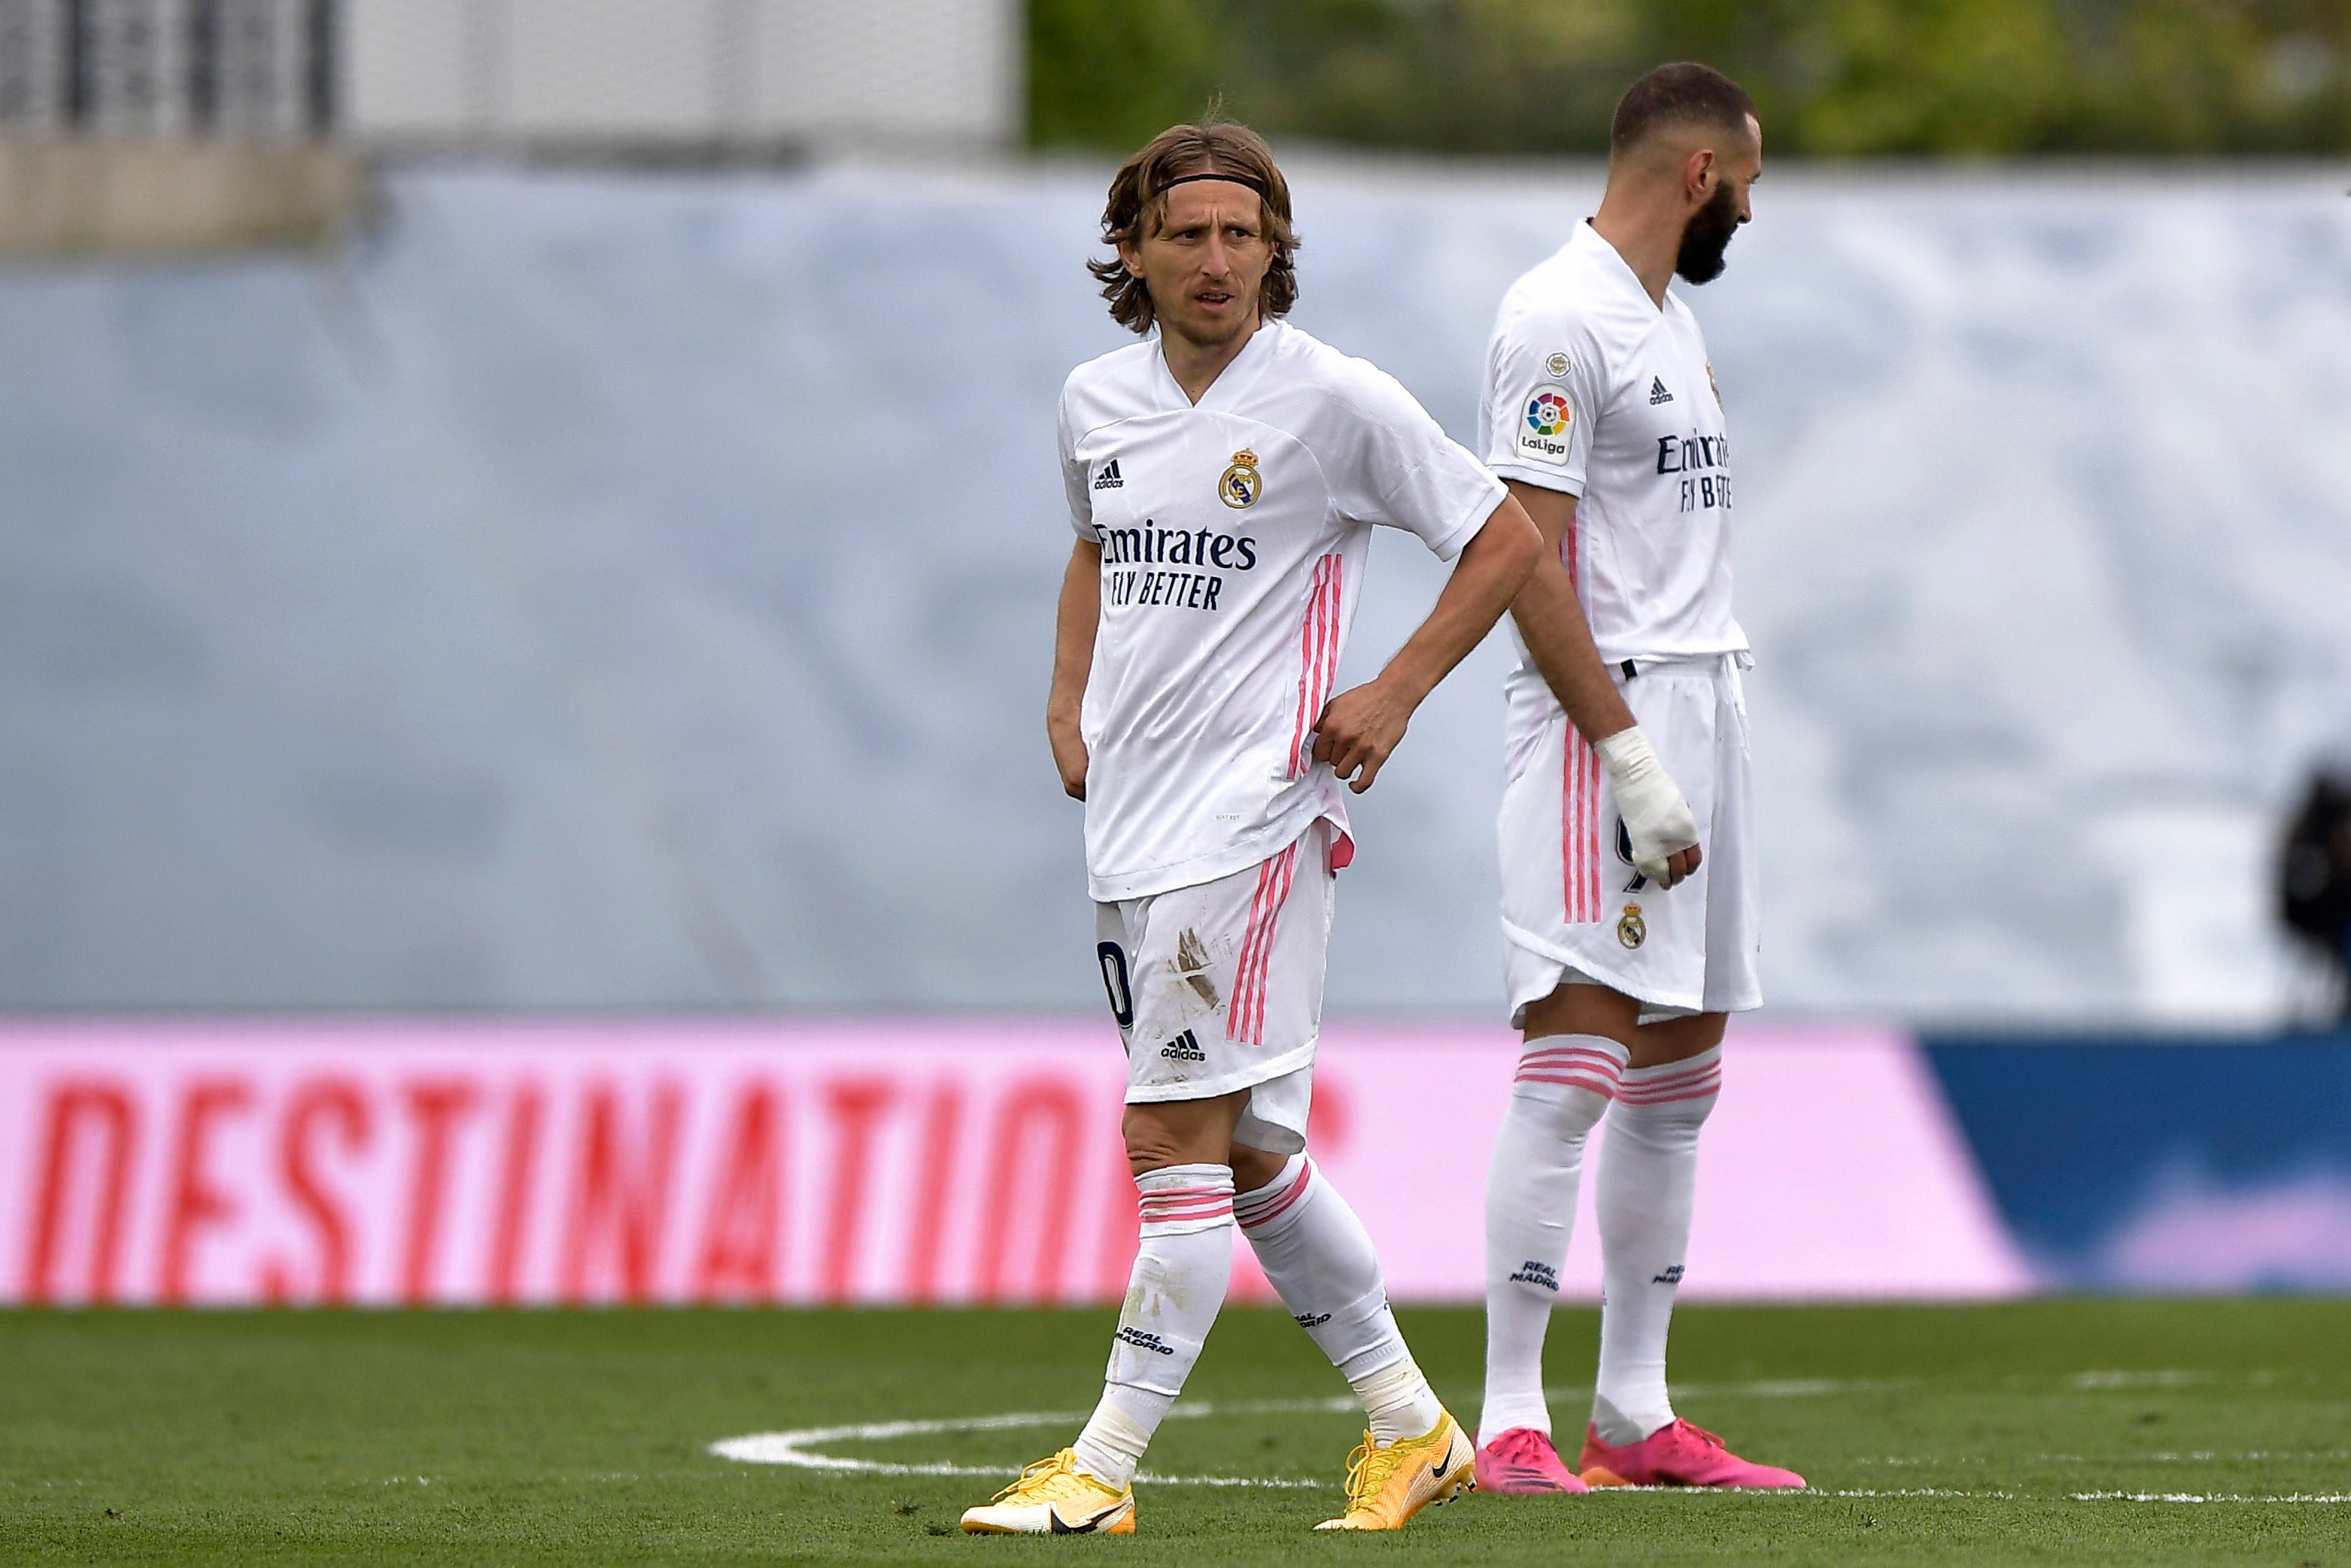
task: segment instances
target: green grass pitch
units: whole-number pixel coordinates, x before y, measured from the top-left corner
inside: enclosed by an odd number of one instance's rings
[[[0,1563],[1003,1563],[1075,1559],[1160,1563],[2242,1563],[2351,1564],[2351,1302],[2267,1299],[2241,1302],[2083,1301],[1967,1308],[1684,1308],[1674,1332],[1681,1412],[1815,1483],[1801,1496],[1626,1492],[1567,1500],[1470,1497],[1388,1537],[1314,1537],[1359,1427],[1329,1400],[1346,1392],[1307,1340],[1275,1312],[1228,1311],[1212,1338],[1189,1396],[1224,1409],[1166,1425],[1148,1463],[1156,1473],[1314,1482],[1285,1487],[1145,1485],[1133,1540],[961,1538],[957,1511],[999,1484],[987,1477],[810,1469],[717,1458],[713,1442],[754,1433],[914,1420],[950,1427],[804,1442],[802,1451],[905,1465],[1016,1466],[1067,1441],[1071,1427],[953,1427],[970,1417],[1085,1409],[1095,1393],[1111,1318],[1102,1312],[0,1313]],[[1419,1357],[1464,1420],[1475,1417],[1481,1324],[1473,1311],[1405,1312]],[[1551,1340],[1562,1425],[1579,1417],[1596,1328],[1592,1312],[1562,1312]]]

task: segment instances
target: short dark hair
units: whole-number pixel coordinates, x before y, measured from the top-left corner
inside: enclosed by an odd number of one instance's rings
[[[1156,230],[1165,220],[1167,185],[1186,176],[1207,172],[1228,173],[1259,192],[1261,221],[1274,253],[1259,295],[1264,315],[1280,318],[1295,305],[1298,290],[1293,257],[1300,242],[1292,226],[1288,186],[1265,140],[1243,124],[1215,119],[1213,112],[1200,123],[1179,124],[1161,132],[1123,165],[1112,181],[1102,221],[1102,238],[1114,252],[1108,259],[1087,262],[1115,319],[1139,334],[1149,330],[1156,316],[1144,281],[1128,272],[1115,251],[1119,244],[1135,242]]]
[[[1756,109],[1749,94],[1727,76],[1699,62],[1679,62],[1660,66],[1635,81],[1616,105],[1611,129],[1611,155],[1620,155],[1667,127],[1693,125],[1743,133]]]

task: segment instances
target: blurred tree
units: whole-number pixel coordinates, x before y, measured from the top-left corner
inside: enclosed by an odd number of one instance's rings
[[[1033,145],[1089,146],[1129,152],[1168,125],[1197,118],[1216,90],[1222,67],[1219,45],[1222,26],[1216,0],[1032,0],[1029,7],[1029,131]]]
[[[2351,0],[1030,0],[1030,130],[1034,144],[1125,151],[1220,93],[1229,111],[1279,135],[1354,144],[1475,152],[1604,152],[1614,99],[1638,71],[1669,58],[1702,57],[1740,78],[1758,99],[1775,153],[1970,157],[2023,154],[2319,154],[2351,152]]]

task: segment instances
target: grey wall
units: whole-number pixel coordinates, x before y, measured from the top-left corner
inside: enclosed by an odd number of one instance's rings
[[[1050,454],[1050,404],[1069,365],[1121,340],[1083,279],[1102,170],[954,175],[839,171],[755,178],[412,172],[393,178],[381,229],[338,259],[0,274],[0,1007],[1081,1008],[1096,1005],[1074,808],[1060,799],[1039,734],[1052,592],[1068,542]],[[2264,920],[2266,835],[2310,754],[2351,734],[2351,213],[2335,179],[1834,178],[1773,170],[1724,281],[1694,293],[1732,420],[1768,879],[1767,982],[1782,1009],[1963,1018],[2265,1020],[2287,1006],[2293,976]],[[1301,163],[1302,326],[1392,369],[1464,435],[1493,302],[1593,202],[1589,172]],[[1499,783],[1499,640],[1436,697],[1358,816],[1364,854],[1343,881],[1333,1008],[1477,1011],[1498,1005],[1490,820]],[[1383,540],[1352,657],[1360,674],[1402,638],[1440,580],[1433,562]]]

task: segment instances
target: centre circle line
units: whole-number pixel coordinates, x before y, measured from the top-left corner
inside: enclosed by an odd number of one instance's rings
[[[846,1442],[873,1442],[916,1437],[1081,1425],[1086,1413],[1017,1412],[998,1415],[859,1423],[744,1435],[710,1444],[713,1456],[742,1463],[778,1465],[834,1472],[899,1476],[964,1476],[1009,1478],[1019,1474],[1018,1468],[881,1460],[824,1452],[820,1447]],[[1340,1414],[1356,1410],[1353,1398],[1236,1402],[1184,1401],[1170,1408],[1166,1420],[1273,1414]],[[1313,1479],[1164,1474],[1144,1470],[1134,1479],[1144,1484],[1290,1490],[1322,1489],[1332,1484]]]

